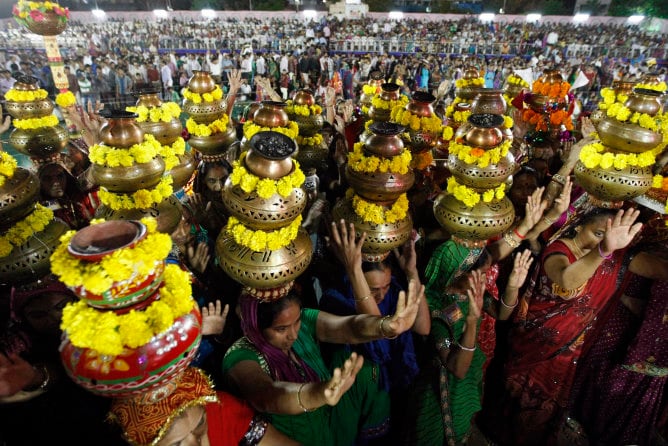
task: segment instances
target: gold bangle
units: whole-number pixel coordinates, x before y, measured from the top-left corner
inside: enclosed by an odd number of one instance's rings
[[[297,395],[298,403],[301,408],[304,412],[305,413],[312,412],[316,409],[307,409],[304,405],[301,398],[301,392],[304,387],[307,383],[302,383],[299,388],[298,391]]]
[[[564,186],[566,182],[566,178],[563,176],[557,173],[553,174],[555,175],[552,175],[551,181],[553,181],[563,186]]]
[[[520,246],[520,242],[516,241],[513,237],[511,232],[507,232],[503,234],[503,239],[510,247],[514,249]]]
[[[359,298],[354,298],[355,302],[360,303],[361,303],[369,299],[370,297],[370,295],[367,295],[363,297],[358,299]]]
[[[383,324],[386,320],[392,318],[389,316],[385,316],[381,318],[380,317],[379,326],[379,331],[381,335],[381,337],[389,340],[396,339],[399,335],[395,335],[391,337],[387,336],[384,329],[383,328]]]
[[[541,218],[544,220],[550,225],[553,225],[555,222],[556,221],[550,218],[545,215]]]

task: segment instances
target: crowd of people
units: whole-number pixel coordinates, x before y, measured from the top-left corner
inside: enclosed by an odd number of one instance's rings
[[[665,291],[668,278],[668,234],[663,215],[629,201],[620,211],[595,207],[571,177],[582,147],[591,142],[592,124],[584,115],[599,101],[598,90],[617,80],[635,80],[649,72],[666,81],[666,68],[648,58],[647,48],[665,47],[665,35],[649,35],[635,28],[602,25],[586,33],[574,32],[575,25],[509,25],[503,28],[468,19],[444,24],[408,21],[337,20],[312,22],[249,19],[191,26],[176,22],[110,22],[94,25],[72,24],[64,37],[83,39],[83,43],[64,50],[67,77],[79,104],[64,111],[76,134],[60,160],[35,167],[40,183],[40,201],[72,229],[86,228],[99,205],[97,187],[90,181],[88,147],[97,144],[102,108],[123,108],[134,103],[134,94],[144,88],[158,88],[166,100],[181,101],[180,92],[195,71],[208,70],[228,95],[228,107],[275,98],[289,99],[296,90],[310,89],[324,109],[323,136],[330,155],[311,175],[303,224],[314,242],[313,261],[286,296],[268,303],[242,293],[242,286],[223,273],[214,256],[214,243],[229,216],[220,194],[233,168],[226,160],[201,161],[186,190],[177,192],[183,207],[182,219],[171,235],[173,246],[168,261],[192,273],[193,293],[203,315],[203,339],[196,358],[172,394],[158,404],[141,406],[130,400],[111,401],[88,393],[68,379],[59,360],[60,322],[63,306],[77,298],[62,284],[48,277],[31,287],[0,287],[0,394],[0,445],[69,444],[166,444],[357,445],[394,444],[417,445],[664,444],[668,439],[668,316]],[[515,114],[513,151],[520,162],[508,193],[517,215],[510,231],[484,243],[469,245],[453,239],[439,226],[431,210],[438,193],[445,189],[446,176],[435,162],[421,171],[409,196],[414,229],[408,242],[381,261],[366,261],[361,252],[366,235],[357,238],[352,223],[333,219],[331,210],[346,193],[346,155],[363,130],[365,117],[358,102],[362,86],[371,76],[398,84],[403,95],[425,90],[436,94],[439,118],[454,96],[455,83],[471,65],[477,67],[488,88],[502,88],[509,74],[521,70],[536,79],[544,70],[557,69],[567,81],[585,75],[573,137],[551,140],[548,146],[533,147],[530,124]],[[332,42],[368,35],[387,42],[404,33],[444,45],[458,40],[451,53],[390,54],[387,50],[336,53]],[[31,51],[5,51],[0,80],[0,95],[6,93],[19,73],[35,76],[52,95],[55,91],[44,56]],[[611,45],[642,46],[639,60],[594,56],[572,45]],[[468,51],[469,43],[481,39],[509,45],[509,52],[498,56]],[[240,111],[232,121],[241,137],[243,121],[253,117]],[[182,39],[177,50],[159,51],[167,39]],[[184,51],[193,42],[208,42],[201,52]]]

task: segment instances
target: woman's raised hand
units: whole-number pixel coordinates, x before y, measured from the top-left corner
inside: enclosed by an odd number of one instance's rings
[[[530,250],[525,250],[520,253],[517,253],[514,259],[513,269],[510,274],[507,285],[507,288],[518,289],[523,285],[529,272],[529,268],[533,261]]]
[[[390,317],[386,322],[381,322],[381,334],[385,334],[385,336],[389,338],[397,336],[413,327],[418,311],[420,300],[424,294],[425,286],[420,284],[418,287],[416,280],[409,280],[408,292],[401,291],[399,295],[395,314]]]
[[[202,336],[213,335],[218,335],[222,333],[224,329],[227,315],[229,311],[229,306],[227,303],[223,308],[220,300],[218,298],[215,303],[211,302],[201,308],[202,322]]]
[[[486,281],[486,274],[478,270],[472,270],[468,278],[469,286],[467,290],[467,294],[469,301],[469,308],[467,318],[468,319],[477,321],[482,316],[483,303]]]
[[[322,384],[326,386],[323,393],[327,404],[331,406],[335,406],[346,392],[350,389],[354,382],[358,373],[362,367],[364,360],[362,356],[360,356],[353,352],[348,360],[347,359],[341,368],[336,368],[333,373],[332,378],[327,382]]]
[[[525,206],[525,217],[521,225],[525,231],[524,234],[531,230],[538,222],[541,218],[548,204],[546,200],[542,200],[542,197],[545,187],[539,187],[527,198],[527,202]]]
[[[330,245],[338,259],[342,262],[347,272],[350,273],[358,268],[361,270],[362,260],[362,246],[366,237],[366,233],[363,233],[359,240],[355,242],[355,228],[351,222],[348,227],[346,221],[342,219],[338,222],[332,222],[330,226],[330,239],[333,243]]]
[[[640,213],[640,210],[630,209],[618,211],[614,218],[608,219],[605,234],[600,246],[601,253],[606,255],[610,254],[616,250],[626,247],[633,239],[642,227],[642,223],[634,223]]]

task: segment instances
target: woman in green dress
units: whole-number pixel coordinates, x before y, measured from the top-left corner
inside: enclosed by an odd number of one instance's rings
[[[302,308],[298,297],[291,293],[277,301],[265,303],[251,297],[241,298],[242,326],[245,336],[236,342],[227,353],[223,362],[223,372],[232,390],[245,399],[258,411],[267,414],[276,428],[288,436],[306,445],[344,446],[383,435],[388,429],[388,408],[376,403],[378,392],[378,370],[373,366],[364,364],[363,358],[354,353],[343,364],[332,371],[326,366],[320,351],[319,342],[351,344],[395,337],[413,327],[424,288],[411,281],[407,293],[401,292],[395,315],[382,317],[373,315],[335,316],[321,311]]]

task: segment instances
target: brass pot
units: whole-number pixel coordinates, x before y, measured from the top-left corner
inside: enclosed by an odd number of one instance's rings
[[[654,116],[662,110],[662,104],[661,100],[662,94],[653,90],[636,88],[628,97],[624,105],[629,108],[633,112],[643,113]]]
[[[468,117],[467,124],[459,127],[455,133],[454,140],[463,139],[468,146],[486,149],[495,147],[502,143],[504,139],[504,135],[501,129],[504,123],[504,117],[494,114],[473,114]]]
[[[420,117],[429,117],[434,116],[434,111],[433,104],[436,99],[431,93],[421,91],[417,91],[412,93],[411,97],[411,101],[407,104],[405,108],[411,113]]]
[[[381,86],[381,92],[378,94],[379,98],[385,101],[397,101],[401,95],[399,85],[394,83],[383,83]],[[386,122],[390,120],[391,109],[377,108],[372,105],[369,110],[368,114],[371,119],[377,122]]]
[[[602,119],[604,119],[607,115],[605,110],[597,109],[591,113],[590,118],[590,119],[592,123],[597,128]]]
[[[49,127],[44,127],[36,129],[14,129],[9,137],[9,143],[19,152],[34,158],[46,158],[60,152],[66,147],[69,140],[69,131],[60,125]]]
[[[35,174],[24,168],[16,168],[13,177],[6,179],[4,185],[0,187],[0,233],[4,232],[15,223],[21,220],[34,210],[34,205],[38,197],[40,190],[39,180]]]
[[[0,284],[15,285],[26,284],[42,278],[50,273],[50,257],[55,249],[60,243],[60,238],[69,228],[65,223],[58,219],[54,219],[48,224],[44,230],[31,236],[25,243],[18,247],[14,247],[10,255],[0,258]]]
[[[92,175],[95,182],[101,186],[112,192],[119,193],[131,193],[141,189],[147,189],[152,188],[158,184],[164,175],[165,169],[165,163],[161,157],[157,156],[152,160],[146,163],[134,163],[130,166],[107,167],[92,163]]]
[[[563,77],[560,71],[556,69],[545,69],[543,75],[539,79],[542,83],[552,84],[559,83],[563,82]]]
[[[462,77],[462,78],[467,80],[474,79],[480,77],[480,73],[479,72],[475,67],[471,66],[466,66],[463,72]]]
[[[663,78],[659,75],[655,73],[646,73],[641,76],[639,83],[653,86],[657,86],[659,85],[663,82]]]
[[[296,143],[292,139],[281,133],[268,131],[257,132],[250,140],[249,144],[251,148],[247,153],[245,159],[245,165],[250,172],[260,177],[265,178],[277,179],[289,174],[293,169],[294,164],[291,156],[296,150]]]
[[[311,106],[315,104],[315,99],[312,91],[308,89],[301,89],[296,91],[293,97],[293,103],[296,105],[300,105]]]
[[[46,36],[55,36],[61,34],[66,29],[67,23],[66,17],[57,15],[54,11],[42,11],[43,19],[39,21],[35,21],[29,18],[26,21],[26,27],[35,34]]]
[[[345,171],[345,176],[349,184],[355,191],[359,195],[367,200],[374,201],[394,201],[403,193],[407,192],[413,185],[415,181],[414,171],[410,168],[406,174],[400,174],[388,172],[382,173],[378,171],[371,173],[356,172],[348,166]]]
[[[503,91],[499,89],[494,89],[482,88],[471,103],[471,114],[477,114],[484,113],[502,115],[506,114],[507,106],[506,101],[503,95]]]
[[[233,237],[227,234],[226,230],[222,230],[216,241],[216,254],[219,264],[223,270],[236,281],[247,287],[259,289],[272,289],[293,281],[303,273],[310,263],[312,255],[312,245],[311,240],[305,229],[301,228],[295,240],[285,247],[274,251],[255,252],[236,243]]]
[[[503,86],[503,90],[507,96],[513,99],[514,99],[526,88],[519,84],[517,84],[506,82],[507,83]],[[511,104],[506,104],[507,108]]]
[[[289,117],[285,110],[286,105],[284,102],[274,101],[262,101],[260,106],[253,116],[253,122],[262,127],[267,127],[271,128],[276,127],[286,127],[289,122]]]
[[[532,110],[538,113],[544,113],[548,102],[548,97],[545,95],[535,93],[531,93],[526,95],[524,100],[529,106]]]
[[[11,88],[19,91],[35,91],[39,90],[39,79],[33,76],[24,74],[20,74],[15,77],[16,81]]]
[[[617,119],[605,116],[598,124],[597,129],[600,139],[603,144],[611,148],[625,152],[636,153],[641,153],[654,148],[661,143],[663,139],[661,133],[652,131],[631,123],[621,122]]]
[[[362,254],[365,261],[380,261],[386,257],[393,249],[401,246],[409,239],[412,229],[412,220],[409,212],[403,220],[391,224],[387,223],[378,225],[363,221],[355,212],[352,206],[352,199],[347,198],[338,201],[332,210],[332,214],[334,221],[338,221],[342,219],[349,223],[353,223],[356,232],[355,236],[358,240],[362,233],[366,233],[366,237],[362,249]]]
[[[236,132],[234,128],[230,126],[226,132],[215,133],[209,136],[197,136],[191,135],[188,142],[191,147],[204,155],[209,155],[207,156],[222,154],[233,144],[237,141]]]
[[[157,230],[163,233],[172,234],[180,222],[182,214],[182,206],[179,200],[173,195],[172,195],[160,203],[149,208],[143,209],[120,210],[115,211],[102,204],[96,211],[95,218],[103,218],[106,220],[140,220],[146,217],[152,217],[157,219]]]
[[[220,118],[225,114],[227,106],[225,100],[222,99],[210,102],[202,102],[197,104],[189,100],[185,100],[182,108],[183,112],[187,114],[196,122],[200,124],[208,124]]]
[[[574,169],[574,173],[578,184],[586,190],[591,195],[603,201],[618,202],[632,199],[645,193],[651,188],[653,178],[651,166],[641,168],[641,167],[628,166],[620,170],[613,168],[604,169],[599,166],[593,169],[588,169],[579,160]]]
[[[310,168],[314,168],[319,171],[325,170],[329,155],[329,151],[327,147],[324,143],[318,146],[301,146],[298,152],[294,157],[299,163],[301,168],[305,171]]]
[[[628,96],[633,92],[633,88],[636,83],[635,81],[623,80],[613,81],[612,87],[616,95],[623,94]]]
[[[375,87],[377,91],[378,91],[383,83],[385,83],[382,73],[379,71],[375,71],[370,74],[367,84],[368,85]],[[374,94],[367,95],[366,93],[362,92],[359,102],[362,105],[369,107],[374,96]]]
[[[391,122],[375,122],[369,126],[370,135],[364,140],[364,149],[368,152],[377,156],[388,158],[399,155],[404,151],[404,143],[400,135],[405,131],[405,127]]]
[[[307,116],[295,115],[291,115],[290,118],[293,121],[298,125],[299,131],[299,135],[305,137],[311,137],[319,133],[322,129],[324,122],[324,117],[321,115],[311,115]]]
[[[434,215],[439,223],[448,233],[457,238],[469,240],[487,240],[508,230],[513,224],[515,217],[515,212],[512,204],[507,197],[487,203],[480,201],[471,209],[450,194],[444,192],[439,195],[434,204]]]
[[[177,191],[184,187],[189,181],[197,167],[197,161],[195,158],[193,151],[187,151],[182,155],[178,155],[179,160],[179,164],[175,166],[170,170],[165,172],[165,176],[171,176],[173,180],[173,190]]]
[[[176,141],[181,136],[183,128],[181,122],[177,117],[168,122],[158,121],[160,122],[152,122],[148,120],[144,122],[138,123],[139,127],[146,133],[153,135],[160,144],[165,145],[170,145]]]
[[[477,96],[482,89],[482,87],[476,86],[465,86],[460,88],[457,88],[455,92],[455,96],[461,99],[467,100],[471,101]]]
[[[24,102],[8,101],[5,102],[5,108],[12,118],[21,119],[45,117],[51,114],[54,108],[54,104],[50,99],[46,98],[44,99]]]
[[[501,158],[498,164],[490,164],[483,169],[476,164],[468,164],[461,160],[455,155],[449,155],[447,163],[450,171],[456,179],[458,183],[475,189],[484,190],[497,187],[508,180],[515,170],[516,166],[513,154],[509,151],[505,157]]]
[[[188,89],[194,93],[200,94],[212,92],[216,86],[215,80],[211,77],[211,73],[207,71],[193,71],[193,75],[189,78],[188,83]]]
[[[144,106],[148,108],[160,107],[163,103],[159,96],[159,91],[151,91],[149,92],[144,92],[140,93],[138,98],[136,102],[136,106]]]
[[[247,226],[253,229],[270,230],[279,229],[289,224],[303,212],[307,203],[306,192],[301,188],[294,188],[291,194],[286,198],[277,193],[267,199],[260,198],[255,192],[249,193],[244,192],[239,185],[233,186],[229,177],[222,191],[222,200],[231,216],[235,216]]]
[[[116,148],[128,148],[136,144],[142,143],[144,139],[144,132],[136,121],[136,114],[125,111],[115,110],[103,116],[107,119],[101,127],[99,132],[100,140],[108,146]]]

